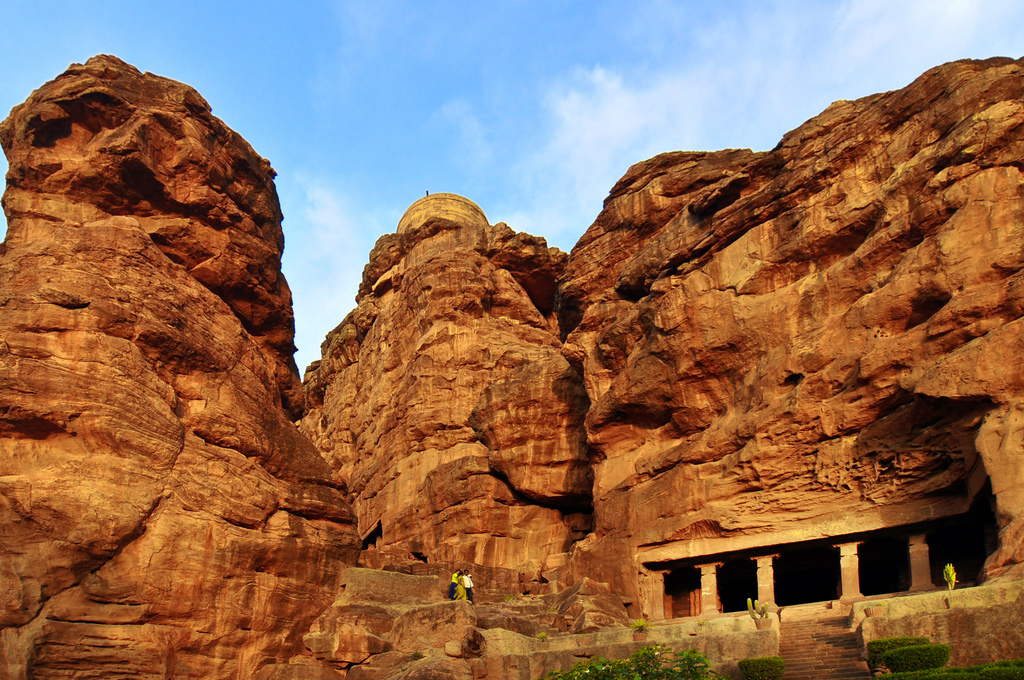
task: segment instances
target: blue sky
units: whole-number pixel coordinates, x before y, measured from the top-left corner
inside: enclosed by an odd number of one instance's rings
[[[1024,2],[1014,0],[674,1],[670,0],[446,2],[308,0],[228,2],[67,2],[4,0],[0,52],[0,116],[69,66],[100,52],[114,54],[140,68],[193,85],[210,102],[216,114],[274,163],[285,220],[285,271],[295,298],[299,371],[318,356],[322,337],[352,309],[361,271],[376,238],[393,230],[406,207],[426,192],[455,191],[477,202],[491,220],[547,238],[550,244],[569,250],[597,215],[606,193],[631,164],[663,151],[773,147],[784,134],[835,101],[902,87],[933,65],[965,57],[1024,56]]]

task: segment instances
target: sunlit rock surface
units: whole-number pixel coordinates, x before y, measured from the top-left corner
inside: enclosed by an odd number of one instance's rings
[[[0,262],[0,677],[250,677],[268,656],[287,658],[302,650],[302,638],[320,610],[332,601],[346,564],[354,563],[358,547],[349,505],[324,459],[290,421],[303,409],[298,377],[291,362],[293,327],[289,291],[280,271],[281,217],[270,165],[218,119],[199,95],[188,86],[138,71],[113,57],[96,57],[41,87],[0,126],[0,135],[10,166],[3,203],[9,226]]]
[[[505,567],[542,563],[542,580],[568,584],[585,575],[642,596],[644,573],[637,568],[702,557],[901,527],[964,513],[992,491],[1001,543],[985,567],[994,576],[1024,559],[1021,468],[1024,218],[1021,166],[1024,80],[1019,62],[1000,59],[938,66],[903,90],[836,104],[784,137],[774,151],[674,152],[637,164],[614,187],[597,219],[564,262],[523,235],[509,237],[466,200],[446,195],[421,199],[372,252],[356,309],[328,338],[305,380],[310,409],[302,425],[350,486],[361,533],[397,558],[463,559]],[[558,277],[552,297],[548,284],[527,286],[526,270]]]
[[[674,152],[637,164],[614,186],[602,212],[569,256],[488,217],[466,198],[440,193],[418,200],[370,253],[355,309],[327,338],[301,386],[293,364],[291,296],[280,270],[281,218],[269,163],[218,120],[195,90],[100,56],[46,84],[0,126],[10,169],[4,203],[9,228],[0,263],[0,679],[82,676],[316,678],[522,676],[571,663],[583,638],[540,658],[533,635],[545,631],[604,636],[594,653],[629,653],[627,618],[664,611],[664,573],[678,565],[769,554],[809,541],[858,540],[876,531],[913,531],[991,505],[998,532],[981,576],[1019,578],[1024,560],[1024,82],[1021,62],[1002,59],[941,65],[903,90],[836,104],[792,132],[773,151]],[[438,601],[452,564],[474,563],[486,607]],[[777,636],[725,627],[737,644],[718,661],[777,652]],[[347,569],[359,565],[404,570],[415,582],[376,570]],[[505,593],[533,597],[521,606],[503,602]]]
[[[564,553],[588,526],[592,478],[582,427],[588,401],[579,376],[563,356],[554,316],[555,281],[565,267],[566,255],[537,238],[515,233],[504,224],[490,225],[481,210],[469,200],[450,194],[433,194],[417,201],[400,221],[397,233],[380,238],[364,271],[358,306],[324,341],[323,358],[306,373],[308,411],[300,426],[321,449],[335,472],[347,481],[363,537],[371,537],[382,552],[438,562],[457,560],[504,566],[544,565],[550,555]]]
[[[635,165],[613,189],[601,214],[573,251],[560,285],[563,352],[582,373],[591,405],[586,417],[588,452],[594,464],[594,531],[574,554],[573,569],[628,585],[619,564],[705,555],[899,526],[963,512],[990,476],[1001,543],[986,565],[991,576],[1024,559],[1022,449],[1024,325],[1024,175],[1024,78],[1020,61],[951,63],[931,70],[905,89],[834,105],[789,134],[770,152],[671,153]]]

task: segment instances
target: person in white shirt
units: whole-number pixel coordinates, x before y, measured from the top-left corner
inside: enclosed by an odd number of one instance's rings
[[[470,602],[474,602],[473,595],[473,584],[470,573],[467,571],[463,573],[462,580],[466,591],[467,597]]]

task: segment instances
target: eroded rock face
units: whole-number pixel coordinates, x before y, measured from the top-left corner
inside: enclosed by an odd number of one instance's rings
[[[351,486],[361,534],[395,556],[475,562],[497,566],[543,565],[541,579],[568,585],[586,576],[605,582],[650,613],[660,607],[661,587],[649,570],[700,558],[896,528],[963,514],[992,495],[1001,538],[984,571],[991,577],[1024,561],[1023,374],[1018,368],[1024,347],[1024,183],[1024,82],[1019,61],[957,62],[934,69],[903,90],[836,104],[791,133],[771,152],[668,153],[635,165],[613,189],[603,210],[566,262],[449,196],[414,204],[394,235],[379,240],[366,269],[357,309],[328,337],[305,382],[311,410],[301,425]]]
[[[1024,75],[1020,61],[961,62],[933,69],[905,90],[836,104],[790,134],[771,152],[669,153],[631,167],[570,257],[488,218],[468,200],[444,193],[418,201],[371,253],[355,310],[328,337],[300,392],[292,361],[290,296],[280,270],[280,215],[269,164],[217,119],[194,90],[101,56],[43,87],[0,126],[10,169],[4,205],[9,225],[0,264],[0,678],[58,677],[70,667],[98,675],[277,678],[406,675],[521,677],[529,671],[536,632],[611,629],[664,603],[660,566],[727,553],[770,554],[774,546],[912,525],[961,513],[990,490],[1001,533],[985,569],[988,576],[1019,572],[1024,561],[1024,319]],[[356,587],[391,577],[350,569],[345,594],[335,599],[363,540],[363,564],[409,568],[473,562],[481,591],[548,592],[544,605],[480,607],[437,600],[437,575],[416,588]],[[422,669],[411,667],[424,630],[439,629]],[[418,597],[416,613],[397,609]]]
[[[0,606],[0,678],[55,677],[72,668],[83,674],[189,678],[250,677],[270,658],[286,659],[303,650],[302,637],[319,610],[331,603],[346,564],[354,563],[358,547],[349,506],[323,458],[290,421],[303,407],[291,358],[293,332],[289,290],[280,272],[280,213],[269,164],[211,113],[207,104],[190,87],[138,71],[113,57],[97,57],[41,87],[0,126],[0,137],[11,168],[3,203],[9,227],[0,255]]]
[[[956,62],[932,70],[903,90],[836,104],[784,137],[777,149],[764,153],[666,154],[633,167],[613,190],[601,215],[574,249],[562,280],[564,353],[582,371],[591,405],[586,420],[588,444],[595,461],[595,532],[579,548],[570,567],[628,587],[618,564],[684,558],[903,525],[962,512],[989,474],[1001,531],[1001,547],[986,565],[990,576],[1024,559],[1021,454],[1024,336],[1024,74],[1021,61]]]
[[[364,271],[358,308],[324,341],[322,358],[306,374],[309,411],[300,425],[349,485],[363,537],[373,536],[379,551],[405,557],[413,555],[435,562],[462,560],[480,564],[514,567],[544,563],[549,555],[563,553],[587,522],[592,481],[582,426],[588,400],[579,377],[563,356],[553,313],[556,277],[561,273],[567,256],[534,237],[515,233],[504,224],[490,225],[476,204],[452,194],[434,194],[415,203],[401,220],[396,234],[380,238]]]

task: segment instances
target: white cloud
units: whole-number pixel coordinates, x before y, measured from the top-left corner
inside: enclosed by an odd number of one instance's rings
[[[488,140],[486,128],[474,111],[472,106],[466,99],[453,99],[445,103],[438,114],[439,119],[456,130],[450,150],[457,164],[470,171],[478,170],[487,166],[493,159],[492,147]]]
[[[721,11],[697,18],[689,5],[658,0],[636,10],[644,18],[622,28],[629,35],[642,23],[652,33],[650,59],[601,64],[576,70],[547,85],[540,96],[547,116],[536,139],[536,152],[523,154],[514,165],[518,202],[504,212],[513,228],[544,235],[562,247],[570,247],[598,213],[604,196],[630,165],[667,150],[713,150],[731,147],[770,148],[787,132],[839,99],[850,99],[907,85],[923,71],[944,61],[1024,50],[1024,6],[1011,0],[849,0],[841,4],[786,2],[769,4],[746,3],[736,12]]]
[[[523,194],[530,197],[530,207],[512,211],[508,220],[514,228],[544,235],[563,247],[569,247],[564,238],[571,235],[574,241],[596,216],[609,189],[631,164],[660,152],[682,148],[697,140],[705,111],[690,99],[702,88],[700,73],[667,72],[645,82],[628,82],[621,73],[601,65],[578,71],[550,88],[544,97],[544,109],[547,115],[546,129],[535,151],[520,158],[514,169],[514,175]]]
[[[351,200],[341,191],[324,180],[303,179],[282,190],[282,200],[287,216],[288,234],[284,258],[285,273],[293,293],[296,327],[297,362],[301,374],[311,361],[319,359],[319,346],[328,332],[332,329],[353,309],[362,271],[377,235],[385,231],[372,213],[372,207]]]

